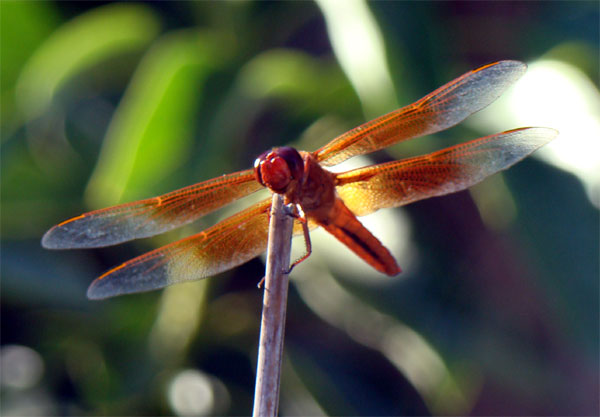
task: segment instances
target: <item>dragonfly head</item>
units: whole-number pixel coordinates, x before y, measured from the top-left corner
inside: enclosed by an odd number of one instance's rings
[[[291,147],[280,147],[263,153],[255,160],[254,167],[255,177],[257,181],[275,193],[283,194],[287,192],[292,183],[301,179],[304,171],[304,162],[301,156],[297,150]]]

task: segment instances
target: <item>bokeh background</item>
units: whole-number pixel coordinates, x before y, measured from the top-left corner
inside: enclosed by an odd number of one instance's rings
[[[557,127],[561,137],[530,159],[468,191],[381,211],[363,221],[391,249],[405,273],[395,278],[379,276],[324,233],[313,232],[314,255],[293,271],[289,297],[280,415],[599,415],[599,205],[600,185],[599,5],[597,1],[510,2],[378,2],[321,0],[316,2],[1,2],[1,333],[1,415],[242,415],[251,413],[262,294],[256,287],[265,270],[260,258],[219,276],[154,292],[94,302],[85,299],[86,286],[103,271],[150,249],[198,231],[249,203],[234,205],[173,233],[112,248],[54,252],[42,250],[39,238],[52,225],[88,210],[155,195],[252,165],[255,156],[272,146],[291,143],[311,151],[353,126],[415,100],[470,69],[501,59],[520,59],[531,65],[528,74],[496,103],[447,132],[407,142],[352,164],[368,164],[427,152],[487,134],[528,125]],[[303,242],[295,239],[294,248],[301,254]]]

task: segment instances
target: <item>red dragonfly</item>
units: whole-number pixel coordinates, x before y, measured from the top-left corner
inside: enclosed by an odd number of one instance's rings
[[[395,276],[400,270],[390,252],[356,219],[381,208],[402,206],[418,200],[463,190],[516,163],[554,138],[558,132],[547,128],[522,128],[480,138],[425,155],[366,167],[341,173],[330,172],[325,167],[334,165],[354,156],[373,152],[414,137],[430,134],[449,128],[492,102],[526,71],[526,65],[516,61],[500,61],[466,73],[412,104],[365,123],[336,138],[315,152],[309,153],[289,147],[276,148],[258,157],[253,168],[218,177],[156,197],[94,211],[67,220],[50,229],[42,239],[43,247],[53,249],[104,247],[139,238],[149,237],[181,226],[264,187],[283,195],[286,203],[294,206],[298,217],[293,230],[296,235],[304,232],[309,256],[308,228],[321,226],[378,271]],[[161,288],[175,283],[204,278],[243,264],[266,250],[271,199],[268,198],[197,234],[139,256],[108,271],[95,280],[88,289],[88,298],[95,299]]]

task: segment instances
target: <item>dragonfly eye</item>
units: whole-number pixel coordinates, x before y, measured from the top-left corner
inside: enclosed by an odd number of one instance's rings
[[[299,180],[302,178],[304,170],[304,162],[300,154],[295,148],[291,147],[280,147],[273,152],[277,152],[278,156],[285,160],[288,166],[292,176],[294,180]]]
[[[263,180],[261,170],[261,164],[267,159],[267,155],[272,151],[265,151],[256,158],[254,164],[254,174],[255,178],[261,185],[266,186],[265,182]]]
[[[281,147],[262,154],[255,160],[254,167],[255,177],[258,182],[277,193],[284,193],[292,180],[299,180],[303,174],[303,161],[301,156],[294,148],[288,147]]]

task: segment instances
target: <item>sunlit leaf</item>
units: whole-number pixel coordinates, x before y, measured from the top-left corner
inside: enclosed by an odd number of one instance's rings
[[[248,95],[255,98],[272,97],[282,97],[304,101],[313,101],[327,96],[347,86],[347,81],[338,67],[298,51],[279,49],[281,50],[272,50],[259,55],[248,63],[241,73],[239,79],[239,88]]]
[[[187,158],[193,136],[193,122],[197,114],[199,98],[205,77],[222,59],[225,48],[221,40],[208,34],[200,34],[195,31],[182,30],[168,35],[157,42],[140,63],[128,88],[111,121],[97,166],[86,191],[89,204],[94,207],[113,204],[121,200],[128,189],[138,191],[151,185],[170,172]]]
[[[9,125],[14,128],[16,124],[17,115],[14,91],[18,76],[22,68],[34,49],[43,42],[59,23],[54,4],[47,2],[21,2],[11,1],[1,3],[0,24],[0,75],[0,83],[2,115],[0,122],[3,128]],[[7,139],[6,131],[4,131],[1,140]],[[23,30],[24,26],[28,30]]]
[[[18,103],[28,119],[36,118],[47,109],[56,93],[66,81],[83,70],[90,68],[109,58],[119,56],[124,53],[138,50],[146,46],[158,33],[159,23],[154,13],[145,6],[129,4],[115,4],[94,9],[66,23],[51,35],[32,56],[22,71],[17,87],[17,95]]]

